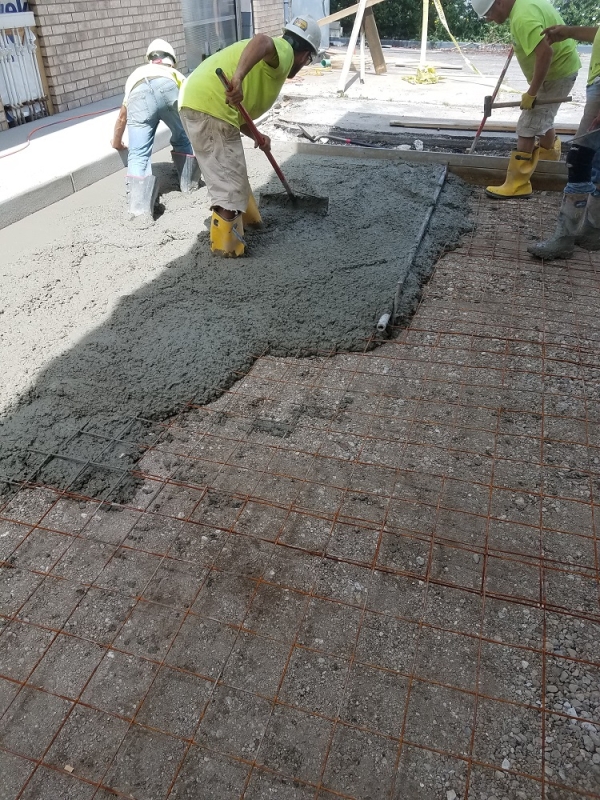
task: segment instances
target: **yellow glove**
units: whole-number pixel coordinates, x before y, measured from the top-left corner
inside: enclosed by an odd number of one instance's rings
[[[522,94],[521,102],[520,107],[521,110],[531,110],[534,106],[537,97],[526,92]]]

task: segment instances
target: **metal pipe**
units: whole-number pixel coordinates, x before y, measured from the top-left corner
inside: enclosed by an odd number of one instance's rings
[[[409,253],[407,273],[411,268],[420,246],[429,226],[432,215],[437,205],[441,191],[447,178],[449,166],[445,165],[437,185],[431,202],[419,231],[416,242]],[[392,317],[392,323],[395,322],[401,295],[405,280],[404,278],[397,283],[393,306]]]

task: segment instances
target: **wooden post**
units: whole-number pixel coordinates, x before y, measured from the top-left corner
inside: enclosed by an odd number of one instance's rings
[[[338,86],[338,92],[343,94],[347,87],[347,82],[353,55],[355,50],[359,34],[361,30],[363,21],[366,4],[366,0],[360,0],[346,54]]]
[[[421,45],[419,66],[422,68],[426,65],[427,37],[429,9],[429,0],[423,0],[422,18],[422,22]]]
[[[363,24],[367,43],[369,47],[376,75],[387,74],[387,67],[383,53],[374,13],[371,7],[367,7],[365,12]]]

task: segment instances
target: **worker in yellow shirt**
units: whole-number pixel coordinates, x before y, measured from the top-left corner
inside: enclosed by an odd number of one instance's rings
[[[172,158],[178,174],[181,190],[185,192],[198,188],[200,173],[191,145],[182,125],[177,108],[179,89],[185,78],[176,68],[176,58],[174,50],[169,43],[161,39],[154,39],[148,47],[146,54],[146,64],[137,68],[129,77],[125,85],[124,99],[114,128],[112,147],[118,150],[126,149],[122,138],[126,127],[128,134],[128,167],[127,182],[129,212],[133,215],[152,214],[159,190],[158,179],[152,175],[151,158],[156,131],[161,119],[171,130]]]
[[[502,186],[488,186],[485,191],[491,197],[501,199],[530,196],[532,192],[531,177],[539,160],[561,160],[560,142],[555,133],[554,122],[560,103],[541,105],[541,101],[568,96],[574,84],[581,64],[574,41],[567,40],[553,44],[542,33],[549,27],[563,24],[563,20],[548,0],[471,0],[472,6],[481,18],[499,24],[508,20],[516,57],[529,85],[521,100],[522,112],[517,123],[517,149],[511,153],[506,179]],[[539,137],[539,148],[535,143]]]
[[[566,26],[551,26],[543,32],[550,43],[559,42],[569,39],[593,43],[586,92],[586,105],[576,136],[567,156],[568,181],[564,191],[555,231],[549,239],[529,245],[528,250],[532,255],[548,260],[571,257],[576,244],[588,250],[600,250],[600,27]],[[586,137],[580,144],[577,138],[596,130],[594,134]]]
[[[293,77],[318,54],[322,34],[318,23],[311,16],[297,16],[285,26],[282,36],[273,38],[260,33],[251,39],[238,42],[211,56],[199,65],[185,81],[180,93],[179,102],[181,120],[190,140],[210,196],[212,213],[210,239],[212,251],[227,256],[240,256],[245,252],[244,225],[260,225],[261,217],[249,183],[241,135],[251,136],[237,107],[241,101],[252,119],[258,118],[274,104],[286,79]],[[232,85],[227,93],[215,71],[220,67]],[[270,138],[265,136],[264,149],[270,148]]]

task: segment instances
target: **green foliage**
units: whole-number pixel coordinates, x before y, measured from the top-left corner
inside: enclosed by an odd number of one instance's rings
[[[565,24],[577,26],[591,26],[600,24],[600,6],[596,0],[555,0],[554,4],[564,20]]]
[[[502,25],[488,24],[480,20],[474,12],[468,0],[441,0],[450,29],[458,41],[477,41],[489,43],[510,43],[510,37],[507,24]],[[373,8],[381,38],[386,39],[421,39],[422,3],[418,0],[386,0]],[[567,25],[591,25],[600,24],[600,2],[596,0],[554,0],[554,4],[563,17]],[[438,18],[434,5],[430,0],[428,35],[430,41],[449,40],[448,34]],[[354,4],[358,0],[331,0],[331,13]],[[351,31],[354,15],[342,20],[343,31],[347,34]]]

